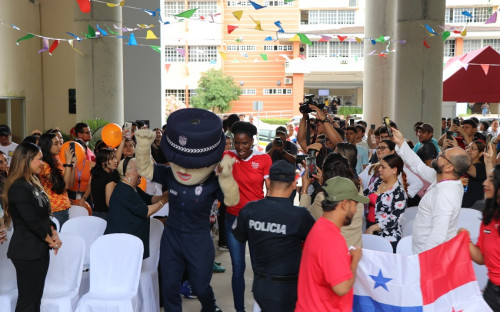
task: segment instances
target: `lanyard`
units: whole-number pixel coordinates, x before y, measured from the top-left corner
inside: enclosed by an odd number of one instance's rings
[[[76,169],[78,180],[78,192],[80,192],[81,181],[81,177],[86,163],[86,159],[84,157],[82,169],[80,170],[78,170],[78,164],[75,169]]]

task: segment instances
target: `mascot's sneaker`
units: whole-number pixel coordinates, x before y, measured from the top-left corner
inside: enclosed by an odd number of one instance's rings
[[[222,312],[222,310],[216,305],[215,304],[214,311],[215,312]]]
[[[221,265],[214,262],[213,265],[213,272],[216,273],[224,273],[226,270],[227,269],[221,266]]]
[[[187,280],[183,282],[181,286],[180,293],[184,298],[189,299],[198,299],[196,298],[198,297],[193,294],[190,282]]]

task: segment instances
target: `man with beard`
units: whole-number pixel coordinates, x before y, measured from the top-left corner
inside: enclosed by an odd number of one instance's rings
[[[323,215],[316,222],[309,233],[305,243],[299,271],[298,290],[298,299],[295,312],[316,311],[352,311],[353,295],[352,289],[355,279],[358,262],[361,258],[361,249],[359,248],[349,251],[345,240],[341,234],[340,229],[343,225],[349,225],[356,211],[356,206],[358,202],[366,204],[370,201],[367,197],[359,195],[355,184],[349,179],[337,176],[326,181],[323,187],[325,194],[325,199],[322,203]]]
[[[393,127],[393,141],[397,144],[396,151],[403,159],[405,163],[409,166],[411,170],[431,184],[422,198],[419,204],[413,227],[412,248],[413,253],[417,254],[430,249],[438,245],[451,239],[456,235],[458,219],[464,191],[460,178],[468,169],[471,165],[471,159],[467,152],[461,148],[457,147],[444,150],[432,161],[430,169],[411,149],[406,142],[401,132]]]

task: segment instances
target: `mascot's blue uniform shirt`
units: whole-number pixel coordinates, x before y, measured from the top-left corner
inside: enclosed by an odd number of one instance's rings
[[[214,200],[217,199],[221,202],[223,201],[223,194],[219,186],[218,179],[213,171],[202,184],[190,186],[184,185],[177,182],[170,167],[154,164],[153,181],[159,183],[168,188],[169,192],[169,215],[166,222],[167,226],[179,231],[186,233],[205,233],[210,230],[210,223],[209,221],[210,213]]]

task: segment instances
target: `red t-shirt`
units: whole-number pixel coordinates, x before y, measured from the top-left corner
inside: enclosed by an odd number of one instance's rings
[[[225,151],[223,155],[228,155],[236,159],[236,161],[233,166],[233,175],[238,185],[240,193],[240,200],[238,204],[231,207],[227,207],[227,212],[237,216],[239,212],[248,202],[263,199],[264,197],[263,189],[264,179],[269,178],[269,172],[272,162],[271,157],[267,154],[262,152],[254,151],[252,153],[247,159],[243,160],[233,151]]]
[[[486,266],[488,270],[488,276],[491,282],[496,285],[500,285],[500,237],[499,232],[500,220],[493,220],[487,225],[481,224],[479,237],[477,243],[477,245],[480,249],[484,257],[484,261]]]
[[[339,296],[333,291],[332,287],[353,277],[350,267],[351,259],[345,240],[341,234],[340,229],[332,222],[321,216],[316,222],[307,236],[304,247],[300,266],[298,284],[298,299],[295,312],[324,311],[340,311],[351,312],[353,303],[353,290],[351,289],[349,293],[343,296]]]

